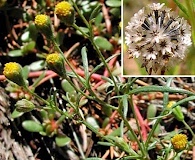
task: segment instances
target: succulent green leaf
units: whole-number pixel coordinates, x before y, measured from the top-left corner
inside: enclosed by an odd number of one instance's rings
[[[19,49],[17,50],[15,50],[8,52],[8,56],[13,57],[18,57],[23,56],[23,54],[21,50]]]
[[[32,63],[29,65],[30,69],[30,70],[35,71],[36,71],[40,70],[44,68],[44,60],[39,60],[37,61],[36,61]]]
[[[23,128],[28,131],[31,132],[39,132],[43,131],[43,126],[39,123],[32,120],[25,120],[27,121],[23,121],[22,124]]]
[[[120,7],[121,5],[121,1],[119,0],[108,0],[105,2],[107,6],[112,7]]]
[[[12,112],[11,117],[12,118],[14,119],[17,118],[23,115],[25,113],[23,112],[18,112],[16,109]]]
[[[56,144],[60,147],[62,147],[70,143],[71,141],[71,139],[69,137],[65,136],[59,136],[55,138],[55,140]]]
[[[113,47],[111,43],[105,38],[100,36],[96,36],[95,38],[94,36],[94,41],[96,44],[100,49],[104,49],[110,51],[114,48]]]

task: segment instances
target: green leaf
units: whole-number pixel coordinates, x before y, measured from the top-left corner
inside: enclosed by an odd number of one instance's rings
[[[99,3],[94,10],[93,10],[89,19],[90,20],[91,20],[97,16],[99,14],[102,7]]]
[[[27,31],[23,33],[21,37],[21,40],[24,42],[28,42],[30,38],[30,33],[31,32]]]
[[[69,137],[65,136],[59,136],[55,138],[55,140],[56,144],[60,147],[62,147],[70,143],[71,141],[71,139]]]
[[[32,41],[28,43],[22,47],[22,52],[24,53],[28,53],[28,52],[33,50],[34,49],[36,44],[35,41]]]
[[[82,32],[87,33],[89,33],[89,29],[85,27],[79,27],[81,31],[82,29]],[[82,34],[79,30],[75,31],[80,35],[82,35]]]
[[[40,70],[44,68],[44,63],[45,65],[44,61],[45,62],[44,60],[39,60],[37,61],[36,61],[32,63],[29,65],[30,69],[30,70],[35,71],[36,71]]]
[[[25,120],[27,121],[23,121],[22,124],[23,128],[28,131],[31,132],[39,132],[43,131],[43,126],[39,123],[32,120]]]
[[[61,45],[62,43],[63,45],[64,33],[65,32],[58,32],[56,38],[57,44]]]
[[[95,117],[87,117],[86,120],[88,123],[96,129],[99,129],[100,128],[97,122],[94,118]]]
[[[157,107],[155,105],[151,104],[148,106],[147,113],[147,119],[150,120],[150,119],[155,117],[157,112]]]
[[[183,4],[178,1],[179,0],[174,0],[174,1],[179,8],[188,16],[188,12],[184,5],[181,5]]]
[[[24,66],[22,69],[22,71],[24,79],[27,79],[29,74],[29,67],[28,66]]]
[[[119,17],[121,13],[120,9],[118,8],[112,8],[112,10],[111,8],[109,12],[116,17]]]
[[[38,30],[37,29],[34,23],[35,22],[30,22],[29,24],[29,28],[28,29],[30,33],[30,38],[34,41],[36,41],[37,37]]]
[[[74,93],[75,91],[75,90],[69,82],[65,79],[63,80],[62,80],[61,84],[62,88],[65,92]]]
[[[99,48],[104,49],[110,51],[114,48],[113,47],[111,43],[105,38],[100,36],[96,36],[95,38],[94,36],[94,41]]]
[[[21,50],[19,49],[20,50],[15,50],[8,52],[8,56],[13,57],[18,57],[23,56],[23,54]]]
[[[81,52],[83,64],[85,76],[85,77],[87,80],[89,76],[88,63],[87,52],[87,48],[84,46],[81,50]]]
[[[95,26],[99,26],[102,22],[103,18],[103,14],[101,13],[100,13],[96,16],[95,21]]]
[[[36,44],[34,41],[32,41],[30,42],[24,46],[22,48],[22,53],[25,54],[26,54],[34,49]]]
[[[12,112],[11,117],[12,118],[14,119],[19,117],[23,115],[25,113],[21,112],[18,112],[16,109]]]
[[[120,7],[121,5],[121,1],[117,0],[107,0],[106,3],[107,6],[112,7]]]

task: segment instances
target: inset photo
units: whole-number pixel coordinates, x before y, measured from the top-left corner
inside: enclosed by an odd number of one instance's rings
[[[129,0],[123,0],[123,53],[122,57],[123,69],[123,76],[146,75],[195,75],[195,50],[194,46],[195,38],[195,23],[193,7],[193,2],[181,0],[182,1],[174,1],[160,0],[156,1],[148,0],[144,1],[140,0],[135,1]]]

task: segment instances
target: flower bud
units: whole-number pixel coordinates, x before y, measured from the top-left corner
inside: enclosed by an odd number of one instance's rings
[[[42,33],[50,40],[54,39],[52,28],[51,21],[50,19],[47,15],[41,14],[39,16],[38,14],[35,18],[35,21],[34,22],[38,30]]]
[[[10,63],[6,63],[4,69],[3,74],[4,74],[6,78],[20,86],[24,86],[22,87],[26,86],[25,80],[24,80],[23,76],[22,69],[21,65],[15,62],[8,62]]]
[[[25,99],[23,99],[18,101],[17,101],[16,105],[15,103],[16,109],[18,112],[28,112],[32,111],[35,107],[35,106],[32,102]]]
[[[184,116],[182,111],[181,106],[175,106],[177,107],[173,108],[172,112],[173,112],[174,117],[179,121],[183,121],[184,120]]]
[[[175,118],[179,121],[183,121],[184,120],[184,116],[182,111],[181,106],[177,105],[179,106],[175,106],[177,107],[172,108],[172,113]],[[174,103],[177,103],[173,101],[170,101],[168,105],[166,106],[169,108],[171,108]]]
[[[71,26],[74,22],[75,18],[74,20],[74,9],[70,3],[65,1],[63,1],[59,3],[55,6],[55,13],[59,19],[63,22],[68,26]]]
[[[187,140],[187,136],[184,134],[176,134],[171,140],[171,142],[175,151],[180,151],[185,149],[186,148]]]
[[[57,53],[51,53],[53,54],[49,54],[46,59],[47,64],[49,68],[60,76],[63,77],[67,74],[66,73],[64,65],[64,61],[61,55]]]

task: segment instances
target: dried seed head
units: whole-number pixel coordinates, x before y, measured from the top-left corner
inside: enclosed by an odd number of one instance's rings
[[[173,65],[173,63],[180,61],[184,59],[186,50],[191,44],[191,28],[183,18],[179,18],[173,11],[162,4],[158,3],[153,3],[135,13],[126,27],[125,36],[125,42],[129,48],[128,52],[135,58],[141,59],[142,63],[142,67],[145,67],[148,72],[152,70],[155,72],[160,69],[162,71],[166,71],[167,67]]]

